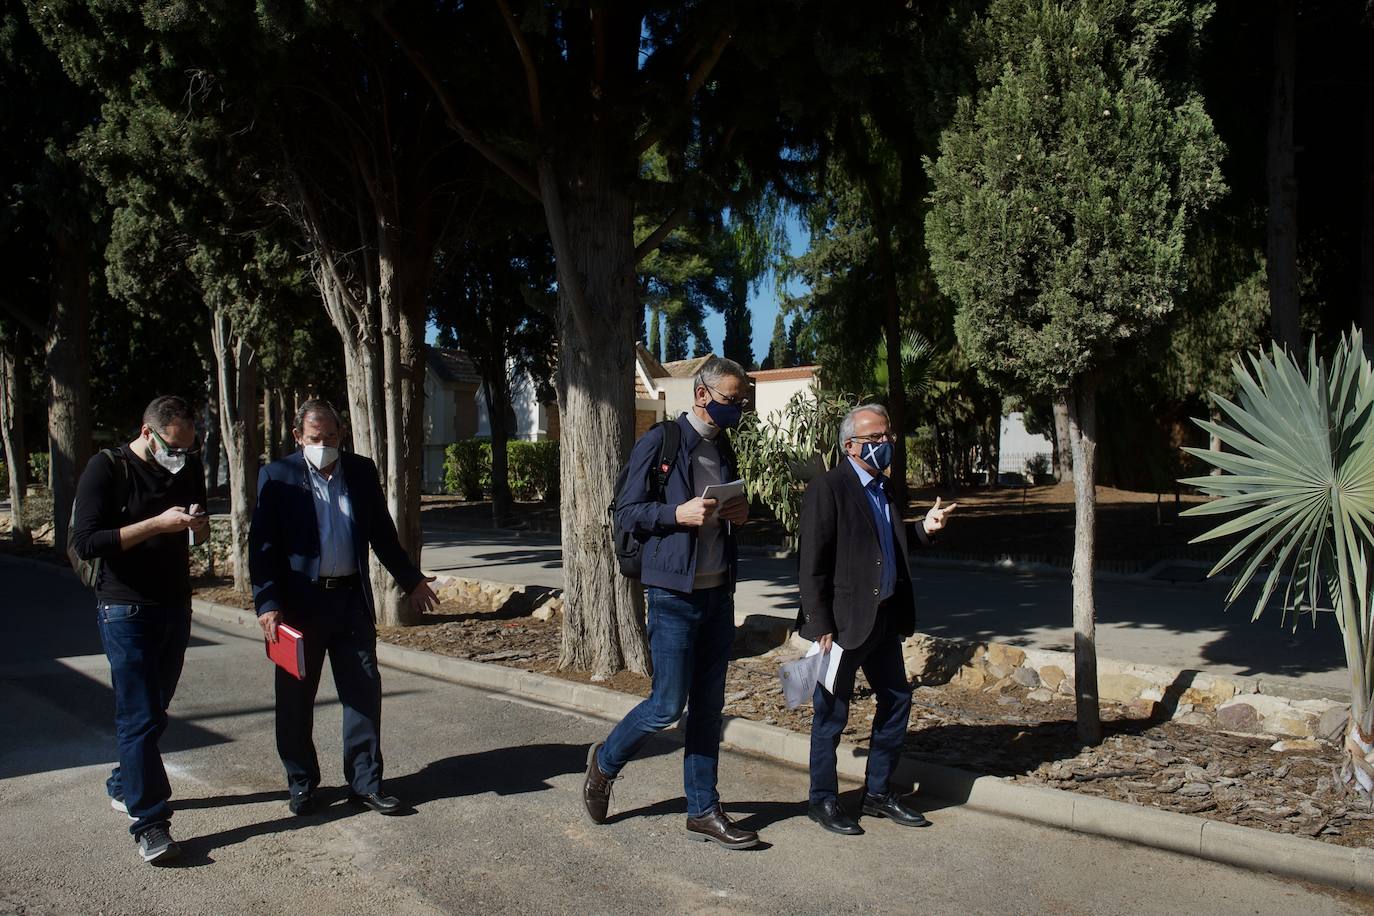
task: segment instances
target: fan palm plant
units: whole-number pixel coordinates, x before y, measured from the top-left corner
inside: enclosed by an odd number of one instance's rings
[[[1367,795],[1374,791],[1374,679],[1370,565],[1374,558],[1374,426],[1370,425],[1374,396],[1374,369],[1365,355],[1359,330],[1341,340],[1329,362],[1317,358],[1315,346],[1309,348],[1306,373],[1295,358],[1278,347],[1252,355],[1247,366],[1238,360],[1232,368],[1238,387],[1237,403],[1213,393],[1212,398],[1229,423],[1194,420],[1230,450],[1226,452],[1189,448],[1187,452],[1225,472],[1222,476],[1195,477],[1181,481],[1219,499],[1188,510],[1187,515],[1242,513],[1194,540],[1238,537],[1209,575],[1239,563],[1239,572],[1226,600],[1229,607],[1253,580],[1264,577],[1251,619],[1258,619],[1282,583],[1284,613],[1315,615],[1324,605],[1333,610],[1342,634],[1350,679],[1351,715],[1345,746],[1349,756],[1344,776]]]

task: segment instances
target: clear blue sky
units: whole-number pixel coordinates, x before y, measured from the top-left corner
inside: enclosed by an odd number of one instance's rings
[[[773,326],[779,307],[781,291],[777,287],[775,278],[770,272],[751,295],[748,303],[751,311],[753,336],[752,352],[756,362],[762,362],[770,344]],[[800,221],[789,215],[785,222],[790,254],[794,256],[799,255],[807,249],[809,239],[807,231]],[[720,354],[722,348],[724,332],[723,316],[714,313],[708,316],[705,324],[712,352]],[[785,289],[791,294],[796,296],[805,290],[804,284],[793,280]],[[437,335],[437,329],[432,323],[428,328],[427,342],[434,345]]]

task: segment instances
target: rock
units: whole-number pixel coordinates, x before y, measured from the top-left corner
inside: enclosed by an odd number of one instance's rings
[[[1015,669],[1011,674],[1012,680],[1019,685],[1029,688],[1036,688],[1040,686],[1040,680],[1039,676],[1035,670],[1028,667],[1022,666]]]
[[[1020,700],[1014,696],[1002,694],[998,696],[996,701],[998,705],[1005,706],[1010,706],[1021,705]]]
[[[1176,717],[1174,721],[1184,725],[1195,727],[1208,727],[1212,724],[1212,720],[1207,714],[1195,711]]]
[[[1272,745],[1270,750],[1281,753],[1300,751],[1319,751],[1324,749],[1324,745],[1315,739],[1305,738],[1303,739],[1287,739],[1279,741]]]
[[[1183,784],[1177,791],[1177,794],[1189,797],[1201,797],[1211,794],[1211,786],[1203,782],[1191,782]]]
[[[1056,689],[1059,694],[1066,696],[1074,696],[1075,692],[1074,681],[1072,677],[1066,676],[1059,684]]]
[[[1152,686],[1141,691],[1138,699],[1162,703],[1164,699],[1164,692],[1159,686]]]
[[[1026,656],[1024,651],[1015,647],[995,643],[988,646],[988,661],[990,665],[1004,666],[1009,671],[1018,667],[1024,663]]]
[[[986,669],[988,676],[994,680],[1001,680],[1010,676],[1013,669],[1012,667],[996,663],[989,663]]]
[[[1337,706],[1328,710],[1321,716],[1315,733],[1317,737],[1324,738],[1335,743],[1342,743],[1348,726],[1349,714],[1349,708],[1345,706]]]
[[[1232,700],[1218,708],[1216,715],[1218,725],[1222,730],[1252,733],[1259,729],[1259,714],[1253,706],[1242,700]]]
[[[558,611],[555,607],[552,600],[535,609],[531,615],[534,618],[546,622],[551,621],[557,615]]]
[[[1290,716],[1275,715],[1277,716],[1266,716],[1263,721],[1262,727],[1264,731],[1271,734],[1301,738],[1309,738],[1313,733],[1313,724],[1309,719]]]
[[[1144,690],[1151,686],[1148,682],[1137,676],[1126,674],[1100,674],[1098,680],[1099,695],[1101,699],[1123,703],[1129,703],[1139,697]]]
[[[1027,699],[1036,702],[1050,702],[1054,699],[1055,695],[1053,691],[1042,686],[1033,690],[1027,695]]]
[[[956,673],[954,678],[949,681],[952,685],[972,690],[979,690],[985,685],[987,678],[983,671],[970,667],[962,667]]]
[[[1038,675],[1043,684],[1051,690],[1056,690],[1065,679],[1065,673],[1059,666],[1053,665],[1047,665],[1039,669]]]

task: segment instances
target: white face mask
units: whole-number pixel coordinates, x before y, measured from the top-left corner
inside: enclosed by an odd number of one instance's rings
[[[304,445],[303,449],[306,460],[318,470],[331,466],[337,461],[339,454],[338,448],[324,445]]]
[[[153,453],[152,457],[158,464],[170,473],[174,475],[178,473],[184,468],[186,461],[186,455],[169,456],[166,452],[159,449]]]

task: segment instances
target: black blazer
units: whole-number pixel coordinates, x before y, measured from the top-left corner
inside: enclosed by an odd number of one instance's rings
[[[803,498],[799,533],[801,609],[796,623],[801,636],[812,639],[831,632],[842,649],[862,646],[874,628],[879,603],[882,553],[872,508],[855,470],[846,457],[834,468],[809,482]],[[915,632],[914,596],[907,560],[907,538],[900,508],[891,504],[889,514],[894,534],[897,575],[889,609],[894,629],[904,637]]]
[[[314,504],[303,453],[299,450],[260,469],[258,491],[249,536],[249,562],[256,612],[281,611],[289,622],[308,616],[317,597],[313,584],[318,579],[320,544]],[[394,523],[388,512],[375,464],[368,458],[350,453],[340,453],[339,464],[347,486],[353,514],[353,543],[365,599],[375,618],[375,605],[368,573],[368,546],[407,594],[424,576],[400,546]]]

